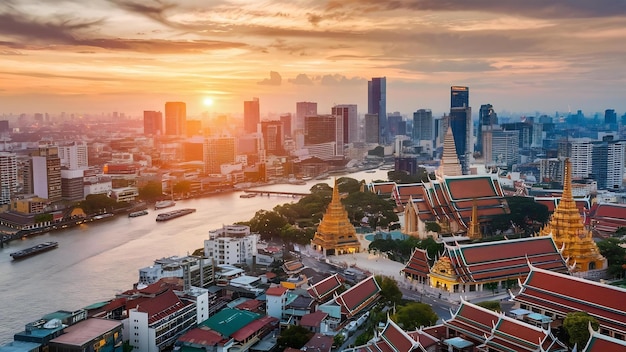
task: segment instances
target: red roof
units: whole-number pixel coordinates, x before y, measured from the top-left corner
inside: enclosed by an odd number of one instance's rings
[[[324,312],[320,311],[315,311],[315,312],[307,314],[301,317],[300,324],[302,326],[311,327],[315,327],[319,328],[322,321],[328,317],[328,314]]]
[[[333,341],[333,337],[316,333],[311,338],[305,345],[302,349],[306,351],[326,352],[330,352],[332,347]]]
[[[281,296],[287,292],[288,290],[286,287],[282,286],[274,286],[267,289],[266,294],[268,296]]]
[[[402,269],[405,273],[423,277],[426,278],[430,272],[430,269],[428,261],[427,254],[426,250],[422,249],[416,248],[413,253],[411,257],[407,263],[404,269]]]
[[[614,338],[594,332],[591,336],[587,344],[581,352],[594,352],[617,351],[626,351],[626,341]]]
[[[255,299],[251,299],[240,304],[234,307],[238,309],[251,311],[258,310],[262,303],[261,301]]]
[[[210,330],[207,326],[202,326],[190,330],[177,339],[180,341],[190,343],[195,345],[208,346],[215,346],[219,344],[223,339],[220,333]]]
[[[391,195],[393,192],[396,185],[394,182],[383,182],[381,183],[372,183],[371,186],[372,190],[373,189],[374,193],[381,195]]]
[[[136,306],[137,311],[147,313],[148,315],[148,323],[150,324],[169,316],[186,306],[172,290],[169,290]]]
[[[232,338],[238,341],[244,341],[251,336],[252,336],[265,327],[270,327],[276,325],[280,321],[276,318],[271,316],[264,316],[259,319],[253,321],[246,325],[242,328],[238,330],[231,335]]]
[[[415,340],[414,340],[390,319],[388,319],[387,323],[384,329],[381,333],[381,337],[384,342],[389,345],[390,349],[394,351],[401,352],[411,352],[417,344]]]
[[[145,287],[145,288],[138,290],[139,293],[147,295],[157,295],[166,291],[170,289],[178,290],[182,290],[183,286],[182,279],[174,277],[165,277],[167,278],[162,278],[156,282]]]
[[[553,272],[539,268],[533,266],[522,287],[520,292],[514,300],[536,307],[540,307],[563,316],[570,312],[583,311],[595,317],[602,327],[626,333],[626,312],[625,308],[626,296],[626,290],[618,287]]]
[[[315,300],[322,301],[324,300],[342,286],[337,273],[326,278],[314,285],[310,287],[307,291]]]
[[[445,181],[452,199],[457,200],[490,197],[502,197],[503,195],[498,193],[494,186],[494,180],[489,176],[465,176],[461,178],[446,178]]]
[[[345,314],[349,316],[353,316],[361,310],[366,307],[377,298],[380,291],[380,288],[375,280],[374,276],[370,276],[344,292],[335,299],[336,303],[341,306],[342,314]]]

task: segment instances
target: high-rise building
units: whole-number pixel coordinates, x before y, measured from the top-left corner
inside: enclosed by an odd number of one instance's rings
[[[312,147],[317,145],[319,146],[324,145],[333,147],[329,150],[326,146],[325,149],[326,158],[330,157],[343,156],[343,120],[341,116],[327,115],[317,115],[315,116],[307,116],[305,119],[305,126],[304,145],[311,151]],[[322,157],[320,154],[318,157]]]
[[[378,132],[379,136],[378,141],[379,144],[386,144],[390,141],[387,121],[386,104],[386,77],[376,77],[369,81],[368,82],[368,114],[374,114],[378,115]]]
[[[282,123],[283,127],[283,133],[284,137],[291,137],[292,135],[292,114],[290,113],[280,114],[280,122]]]
[[[486,165],[506,166],[509,167],[520,162],[519,145],[519,131],[504,131],[499,128],[492,129],[483,131],[483,142],[484,160]]]
[[[451,86],[451,103],[450,108],[458,108],[469,107],[469,88],[465,86]]]
[[[298,131],[298,130],[303,132],[305,128],[305,116],[312,116],[317,115],[317,102],[296,102],[296,114],[292,132]]]
[[[365,114],[364,118],[365,126],[365,143],[380,143],[379,140],[380,136],[378,132],[379,131],[378,124],[379,123],[378,114]]]
[[[8,152],[0,152],[0,205],[10,204],[11,200],[17,189],[18,175],[16,154]]]
[[[452,132],[455,143],[457,154],[462,167],[463,174],[468,174],[471,160],[471,145],[472,132],[471,109],[470,107],[456,107],[450,109],[450,115],[448,116],[449,124],[448,124]]]
[[[257,126],[260,121],[260,108],[259,99],[255,97],[250,101],[244,101],[244,133],[257,133]]]
[[[32,156],[32,177],[33,193],[42,198],[46,198],[52,202],[62,200],[61,161],[58,155],[58,147],[54,146],[40,146],[37,151],[33,152]]]
[[[9,121],[7,120],[0,120],[0,133],[6,133],[10,132],[9,123]]]
[[[261,131],[263,138],[263,144],[266,155],[274,155],[279,156],[285,154],[283,146],[284,137],[282,121],[261,121]]]
[[[432,142],[434,138],[434,122],[431,109],[420,109],[413,113],[413,133],[412,133],[414,141],[418,142],[423,141],[428,141]]]
[[[353,143],[359,141],[358,134],[358,124],[357,105],[353,104],[342,104],[332,107],[331,114],[335,116],[341,116],[343,123],[343,139],[344,143]]]
[[[392,113],[388,113],[387,119],[387,123],[389,132],[390,139],[394,139],[397,135],[404,135],[406,132],[406,123],[403,118],[400,112],[394,112]]]
[[[626,155],[626,141],[603,141],[593,143],[592,156],[592,171],[590,176],[597,181],[597,185],[598,189],[620,190],[623,185],[623,178],[624,162]]]
[[[236,141],[234,137],[229,137],[225,136],[223,137],[214,137],[206,139],[205,144],[204,162],[206,166],[207,173],[214,174],[221,174],[221,164],[229,164],[235,162],[236,151],[235,144]]]
[[[202,121],[200,120],[187,120],[186,123],[186,133],[187,137],[189,137],[198,136],[202,134]]]
[[[77,142],[73,142],[65,145],[58,146],[58,155],[61,161],[61,166],[67,169],[74,170],[84,170],[89,167],[88,162],[88,146],[86,142],[81,141]]]
[[[182,136],[186,134],[186,104],[183,102],[166,102],[165,107],[165,134],[173,136]]]
[[[614,109],[606,109],[605,112],[604,119],[604,123],[607,124],[616,124],[617,122],[617,115]]]
[[[479,117],[479,122],[477,130],[476,142],[476,146],[475,151],[478,152],[483,153],[483,132],[490,129],[494,126],[498,124],[497,115],[494,110],[492,104],[484,104],[480,106]]]
[[[164,131],[163,130],[163,118],[161,112],[153,111],[144,111],[143,121],[144,125],[144,135],[162,135]]]

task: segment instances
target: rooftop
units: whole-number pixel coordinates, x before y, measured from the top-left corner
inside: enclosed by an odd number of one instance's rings
[[[201,326],[206,326],[213,330],[219,332],[223,337],[228,337],[253,321],[259,319],[261,315],[253,312],[229,308],[225,308],[220,311],[205,321],[201,323]]]
[[[57,343],[67,345],[82,346],[99,337],[119,327],[121,330],[122,324],[118,321],[105,319],[91,318],[67,327],[64,334],[50,341],[52,343]]]

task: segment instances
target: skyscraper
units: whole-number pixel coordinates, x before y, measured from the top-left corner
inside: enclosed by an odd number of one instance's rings
[[[165,134],[168,135],[181,136],[185,134],[186,130],[186,104],[183,102],[166,102],[165,107]]]
[[[380,143],[379,140],[380,137],[378,133],[379,130],[378,125],[379,121],[378,118],[378,114],[365,114],[364,118],[365,128],[365,143]]]
[[[260,121],[260,106],[258,98],[254,98],[250,101],[244,101],[244,133],[253,133],[257,132],[257,126]]]
[[[335,116],[341,116],[343,123],[343,139],[344,143],[349,143],[358,142],[358,124],[357,105],[353,104],[344,104],[340,105],[333,106],[331,114]]]
[[[485,130],[491,129],[491,126],[497,125],[497,115],[494,111],[492,104],[484,104],[480,106],[479,117],[479,122],[477,132],[476,142],[476,146],[475,151],[479,152],[483,154],[483,135]]]
[[[605,112],[604,119],[604,123],[607,124],[616,124],[617,122],[617,115],[614,109],[606,109]]]
[[[432,143],[434,136],[433,130],[434,126],[434,122],[431,109],[420,109],[413,113],[413,132],[412,134],[413,138],[416,142],[423,141],[429,141]]]
[[[17,158],[15,153],[4,152],[0,152],[0,204],[4,205],[12,203],[10,202],[17,189],[18,181]]]
[[[42,198],[46,198],[52,202],[62,200],[61,171],[61,161],[58,155],[58,146],[45,146],[39,146],[38,150],[33,153],[31,161],[33,193]]]
[[[293,133],[297,130],[304,131],[305,127],[305,116],[312,116],[317,115],[317,102],[296,102],[296,115],[295,120],[293,124]]]
[[[292,133],[292,114],[290,113],[280,114],[280,120],[283,126],[283,133],[284,137],[291,137]]]
[[[463,174],[469,174],[469,166],[471,159],[471,142],[472,132],[471,109],[470,107],[454,107],[456,108],[451,108],[449,117],[449,125],[452,132],[455,143],[457,154],[462,167]]]
[[[451,86],[451,108],[469,107],[469,88],[465,86]]]
[[[325,144],[329,146],[333,145],[332,149],[324,148],[328,150],[325,153],[328,157],[343,156],[343,147],[344,143],[343,136],[343,120],[341,116],[329,115],[317,115],[315,116],[307,116],[305,119],[305,132],[304,145],[308,148],[310,153],[314,155],[311,150],[312,146]],[[316,156],[321,157],[321,155],[317,155]]]
[[[263,138],[263,145],[267,155],[284,155],[283,143],[284,139],[283,126],[281,121],[274,120],[272,121],[261,121],[261,131]]]
[[[378,115],[378,124],[379,144],[387,144],[389,141],[389,133],[387,121],[386,106],[386,77],[376,77],[369,81],[368,82],[368,114],[374,114]]]
[[[153,111],[144,111],[143,121],[144,127],[144,135],[158,135],[163,134],[163,118],[161,112]]]

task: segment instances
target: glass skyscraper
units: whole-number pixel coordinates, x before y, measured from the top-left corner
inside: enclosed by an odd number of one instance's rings
[[[451,108],[469,107],[469,88],[465,86],[451,86]]]
[[[389,142],[389,133],[387,121],[386,104],[386,77],[376,77],[369,81],[368,82],[368,114],[374,114],[378,115],[378,126],[379,144],[385,144]]]

